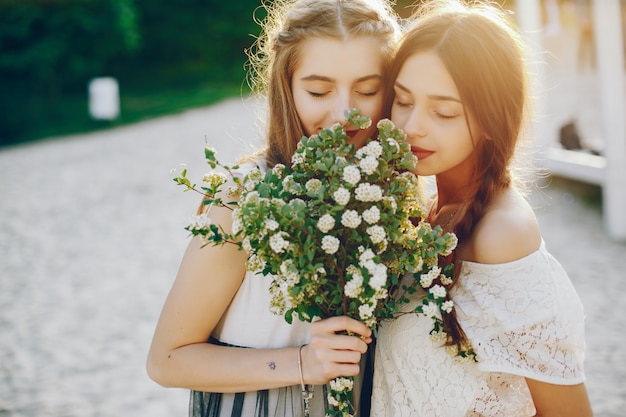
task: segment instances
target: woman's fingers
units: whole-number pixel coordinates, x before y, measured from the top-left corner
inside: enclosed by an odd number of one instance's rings
[[[324,384],[333,379],[340,376],[354,376],[359,375],[361,355],[358,351],[344,350],[336,350],[316,347],[309,344],[303,348],[301,352],[302,358],[302,370],[305,383],[320,385]]]
[[[317,321],[312,324],[312,331],[317,331],[329,333],[345,332],[354,334],[366,338],[370,338],[372,333],[371,329],[364,324],[354,319],[344,316],[337,316]]]
[[[353,376],[358,375],[360,369],[359,365],[363,353],[367,352],[367,346],[371,341],[371,330],[361,322],[345,316],[339,316],[313,322],[311,328],[311,336],[309,344],[302,351],[303,373],[304,378],[308,383],[323,384],[339,376]]]

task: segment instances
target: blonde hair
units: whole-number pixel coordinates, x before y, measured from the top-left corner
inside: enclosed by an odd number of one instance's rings
[[[268,101],[266,135],[266,147],[262,152],[269,168],[279,163],[289,164],[299,139],[305,134],[295,108],[291,87],[292,76],[302,50],[302,45],[305,40],[318,37],[337,39],[371,37],[379,40],[385,62],[384,75],[387,75],[398,33],[398,26],[396,16],[387,0],[299,0],[293,1],[278,0],[264,4],[268,15],[260,24],[264,30],[248,53],[249,61],[249,81],[254,92],[267,96]]]
[[[494,5],[475,1],[468,5],[456,0],[440,1],[434,0],[419,9],[413,25],[409,27],[400,43],[391,72],[391,80],[396,78],[404,62],[411,56],[420,52],[433,52],[439,57],[454,81],[466,112],[473,119],[476,128],[472,131],[468,125],[475,148],[476,168],[469,182],[472,188],[464,214],[452,228],[461,243],[470,238],[494,197],[512,184],[511,165],[529,112],[527,71],[524,60],[524,46],[520,35],[504,11]],[[445,322],[446,331],[452,335],[454,344],[461,345],[465,340],[465,336],[454,315]],[[460,271],[460,264],[455,253],[449,261],[455,262],[455,277]],[[390,108],[394,95],[392,89],[387,95],[388,99],[386,107]]]

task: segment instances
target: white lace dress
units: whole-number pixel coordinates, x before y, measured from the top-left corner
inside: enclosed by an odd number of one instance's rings
[[[407,314],[383,324],[379,333],[376,352],[371,417],[434,416],[442,417],[471,416],[533,416],[535,409],[524,377],[565,386],[584,382],[583,364],[585,347],[584,336],[584,317],[581,302],[562,266],[547,252],[543,241],[539,250],[523,258],[506,264],[481,264],[464,261],[458,283],[451,293],[460,323],[477,353],[478,363],[460,363],[429,337],[433,319],[413,314]]]

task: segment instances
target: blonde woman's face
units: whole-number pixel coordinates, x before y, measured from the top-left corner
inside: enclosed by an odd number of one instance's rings
[[[297,114],[307,135],[314,134],[337,123],[345,123],[345,111],[354,108],[361,109],[361,115],[371,116],[372,126],[365,130],[356,130],[350,126],[346,126],[346,131],[357,147],[362,146],[368,138],[373,136],[376,130],[376,124],[382,115],[384,82],[383,77],[384,59],[379,43],[376,39],[365,37],[341,41],[329,38],[314,38],[306,40],[302,46],[302,52],[291,81],[291,85]]]

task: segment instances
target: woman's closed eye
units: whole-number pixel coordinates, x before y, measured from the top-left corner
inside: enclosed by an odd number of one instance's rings
[[[432,112],[434,113],[436,117],[441,119],[448,120],[454,119],[458,117],[459,115],[460,114],[452,113],[448,113],[436,111]]]
[[[380,91],[381,90],[373,90],[367,91],[356,91],[357,94],[362,96],[369,97],[377,96]]]
[[[398,99],[395,99],[393,103],[393,105],[403,108],[407,108],[413,106],[413,103],[411,102]]]
[[[311,91],[307,90],[307,92],[311,97],[316,98],[322,98],[328,94],[329,92],[330,91],[321,92],[315,91]]]
[[[455,119],[463,115],[463,110],[461,105],[455,102],[452,102],[445,100],[434,103],[430,108],[435,117],[439,119],[446,120],[450,120]]]

